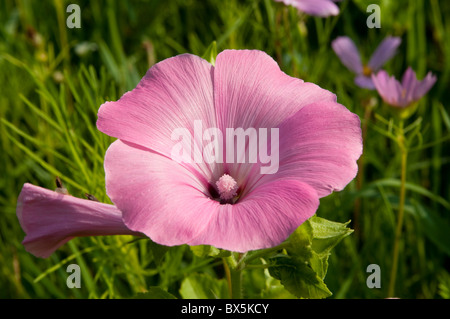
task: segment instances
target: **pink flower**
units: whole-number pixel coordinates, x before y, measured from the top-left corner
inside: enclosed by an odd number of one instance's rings
[[[151,68],[135,89],[125,94],[117,102],[107,102],[99,108],[97,126],[100,131],[119,139],[110,146],[105,156],[106,190],[109,197],[122,213],[123,222],[130,230],[145,234],[157,243],[170,246],[184,244],[195,245],[206,244],[229,250],[242,252],[275,246],[283,241],[301,224],[316,212],[321,198],[336,190],[341,190],[355,177],[357,170],[356,161],[362,153],[360,118],[337,103],[335,95],[317,86],[289,76],[282,72],[274,60],[264,52],[253,50],[226,50],[218,55],[214,66],[197,56],[185,54],[164,60]],[[172,140],[172,133],[178,128],[184,128],[193,134],[195,121],[201,121],[205,128],[217,128],[224,132],[229,128],[279,129],[279,143],[269,145],[279,147],[279,170],[273,174],[260,174],[262,163],[237,163],[209,161],[181,162],[171,159],[172,150],[176,142]],[[193,152],[203,148],[210,142],[196,138]]]
[[[23,187],[18,199],[17,209],[16,212],[22,228],[26,234],[23,244],[28,251],[36,256],[45,258],[51,255],[54,251],[74,237],[109,235],[140,235],[126,228],[122,220],[122,214],[115,206],[78,198],[72,196],[59,193],[26,183]]]
[[[422,98],[431,88],[435,83],[437,79],[430,71],[422,81],[418,81],[415,73],[410,66],[405,72],[402,78],[402,82],[397,81],[394,76],[390,77],[384,70],[372,75],[373,82],[378,92],[385,102],[390,105],[395,107],[404,108],[413,104]]]
[[[332,15],[334,16],[339,14],[339,7],[332,1],[337,2],[342,0],[274,0],[278,2],[282,2],[286,5],[291,5],[295,7],[300,11],[310,15],[315,16],[326,17]]]
[[[332,43],[332,48],[345,66],[356,74],[355,82],[360,88],[375,89],[375,87],[372,81],[371,74],[377,71],[390,59],[395,55],[397,49],[401,42],[401,39],[397,37],[386,37],[377,48],[371,57],[367,65],[362,64],[359,52],[355,44],[349,37],[342,36],[335,39]]]

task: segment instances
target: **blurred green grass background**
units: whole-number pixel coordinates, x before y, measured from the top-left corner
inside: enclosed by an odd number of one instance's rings
[[[409,65],[416,70],[420,80],[429,70],[438,76],[438,81],[409,122],[421,121],[421,129],[409,158],[405,224],[402,238],[396,293],[400,298],[450,298],[450,189],[449,185],[450,139],[449,77],[450,73],[450,2],[441,0],[387,1],[346,0],[339,4],[341,11],[339,16],[324,19],[300,15],[295,9],[270,0],[207,0],[61,1],[1,0],[0,7],[0,212],[0,298],[128,298],[157,285],[179,297],[191,297],[185,288],[192,276],[202,277],[216,288],[223,284],[223,271],[220,260],[197,258],[186,245],[167,249],[146,240],[134,241],[128,236],[78,238],[65,245],[48,259],[39,259],[26,252],[21,244],[24,236],[15,214],[16,201],[22,185],[27,182],[53,189],[55,177],[59,175],[73,196],[83,197],[85,192],[95,195],[101,202],[109,202],[104,189],[103,156],[112,139],[96,130],[95,124],[98,107],[105,101],[118,99],[123,93],[133,88],[151,65],[168,57],[187,52],[202,56],[212,42],[216,41],[218,49],[260,49],[274,57],[286,73],[317,84],[337,94],[339,102],[360,116],[367,128],[364,151],[364,175],[359,184],[354,180],[345,190],[322,199],[317,215],[339,222],[351,221],[355,232],[336,247],[329,261],[329,269],[325,282],[333,293],[332,298],[386,298],[392,255],[399,187],[400,163],[397,147],[381,133],[389,128],[389,114],[376,93],[356,87],[351,73],[341,63],[329,45],[336,36],[347,35],[354,40],[366,60],[385,36],[394,35],[403,38],[399,53],[384,67],[398,78]],[[245,298],[286,298],[291,297],[276,280],[271,279],[263,269],[246,270],[244,281]],[[82,289],[69,289],[66,285],[66,266],[71,263],[80,264],[82,271]],[[381,29],[366,28],[366,6],[377,2],[381,7]],[[73,2],[81,7],[81,29],[66,28],[66,7]],[[381,289],[368,289],[366,266],[377,263],[381,268]],[[370,114],[365,111],[369,100],[376,106]]]

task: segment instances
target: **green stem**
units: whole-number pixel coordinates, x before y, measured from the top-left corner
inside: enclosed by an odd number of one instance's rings
[[[63,3],[62,1],[54,0],[54,4],[56,9],[57,16],[57,20],[59,31],[61,49],[60,47],[61,52],[63,52],[64,56],[65,56],[63,62],[65,66],[65,69],[68,73],[70,70],[69,66],[70,62],[70,53],[67,34],[67,27],[65,21],[65,15],[64,17],[65,8],[63,7]]]
[[[223,259],[225,272],[228,284],[229,293],[231,299],[242,299],[242,282],[241,284],[242,276],[242,268],[238,267],[238,263],[233,255],[232,256],[224,258]]]
[[[246,257],[246,254],[238,254],[232,253],[230,257],[223,258],[224,269],[227,280],[230,298],[235,299],[242,299],[242,270],[248,267],[248,263],[253,260],[258,258],[263,257],[278,250],[286,248],[290,245],[289,240],[277,246],[267,249],[263,249],[251,255]]]
[[[407,159],[408,151],[405,145],[405,140],[403,128],[403,121],[401,121],[400,126],[400,131],[398,141],[401,152],[401,178],[400,193],[399,206],[398,217],[394,241],[392,265],[390,280],[388,290],[388,297],[394,297],[395,293],[395,285],[397,273],[398,265],[399,248],[403,225],[404,213],[404,208],[406,188],[406,181]]]
[[[231,298],[232,294],[232,287],[231,278],[230,267],[229,267],[227,262],[225,258],[222,258],[223,262],[224,270],[227,281],[228,286],[228,290],[230,298]]]
[[[242,297],[242,287],[241,285],[242,273],[240,269],[230,269],[231,285],[231,298],[234,299],[241,299]]]

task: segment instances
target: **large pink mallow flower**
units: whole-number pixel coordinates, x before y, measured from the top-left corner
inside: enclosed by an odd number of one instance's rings
[[[343,64],[350,70],[356,74],[355,80],[355,84],[362,88],[376,89],[372,80],[371,75],[381,69],[382,66],[396,54],[397,49],[401,43],[401,38],[389,36],[384,39],[373,53],[366,66],[362,63],[360,54],[354,42],[347,36],[341,36],[332,41],[332,47],[335,52]]]
[[[25,249],[36,256],[45,258],[50,256],[54,251],[74,237],[113,235],[141,235],[127,228],[123,222],[122,217],[122,212],[112,205],[105,204],[90,200],[86,200],[63,194],[26,183],[23,187],[19,196],[16,211],[18,218],[22,228],[26,234],[23,244]]]
[[[335,16],[339,14],[339,7],[334,3],[342,0],[274,0],[278,2],[282,2],[286,5],[290,5],[295,7],[300,11],[305,13],[309,15],[323,17],[331,16]]]
[[[272,58],[263,52],[255,50],[225,50],[218,55],[214,66],[197,56],[185,54],[166,59],[151,68],[135,89],[125,94],[117,101],[105,103],[99,108],[97,126],[99,130],[118,139],[110,145],[105,156],[106,193],[122,214],[123,222],[130,230],[144,234],[157,243],[170,246],[183,244],[196,245],[205,244],[228,250],[240,252],[276,246],[285,240],[295,229],[316,212],[320,198],[343,189],[357,174],[357,160],[363,151],[359,117],[336,102],[336,95],[313,84],[285,75]],[[204,160],[187,162],[174,159],[172,149],[180,142],[172,140],[172,134],[176,129],[184,128],[195,136],[195,123],[201,122],[204,128],[216,128],[222,132],[229,128],[278,130],[280,138],[276,141],[267,140],[268,152],[279,150],[279,169],[271,174],[261,174],[260,168],[265,165],[264,161],[250,162],[212,161],[199,152],[212,142],[204,137],[193,139],[194,158]],[[222,139],[224,153],[231,139]]]
[[[392,106],[400,108],[405,108],[417,102],[430,90],[435,83],[437,79],[430,71],[422,81],[418,81],[416,74],[410,66],[403,75],[401,83],[393,76],[389,76],[386,71],[382,70],[377,73],[372,75],[372,80],[379,94],[386,103]]]

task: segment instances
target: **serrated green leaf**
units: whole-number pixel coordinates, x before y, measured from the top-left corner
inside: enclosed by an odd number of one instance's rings
[[[291,293],[299,298],[322,299],[331,296],[331,292],[323,281],[311,267],[306,263],[298,259],[296,260],[292,258],[277,258],[275,266],[270,268],[269,269],[270,274],[275,278],[280,280],[281,284]]]
[[[179,291],[181,296],[185,299],[216,299],[229,298],[227,282],[223,279],[218,280],[212,278],[208,275],[204,274],[192,274],[184,279],[182,283]]]
[[[280,280],[287,290],[299,298],[325,298],[331,295],[331,293],[323,281],[327,272],[328,266],[328,259],[332,249],[344,238],[353,231],[347,227],[348,223],[340,223],[331,221],[315,216],[313,216],[293,232],[289,239],[289,244],[286,249],[286,254],[273,258],[275,262],[274,266],[270,267],[269,271],[271,275]]]
[[[290,244],[287,250],[289,254],[303,259],[305,262],[311,258],[312,252],[311,246],[313,238],[313,229],[310,220],[307,220],[299,227],[292,233],[289,239]]]
[[[352,233],[354,231],[346,227],[350,222],[343,223],[339,223],[315,216],[310,219],[310,222],[313,232],[312,249],[318,254],[327,254],[344,238]]]
[[[323,254],[319,254],[313,251],[311,257],[308,262],[312,269],[316,272],[317,276],[323,280],[324,280],[325,277],[328,269],[328,259],[330,255],[329,253]]]
[[[168,292],[159,287],[150,287],[147,292],[143,293],[138,293],[135,297],[134,295],[133,299],[177,299],[177,298]]]

